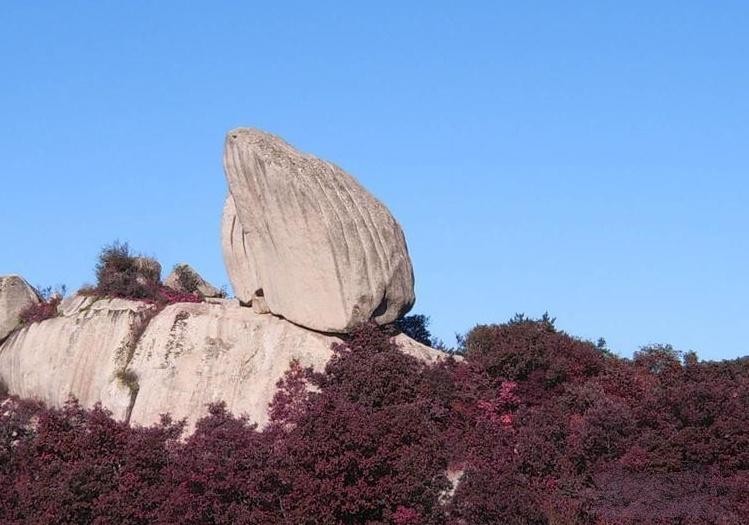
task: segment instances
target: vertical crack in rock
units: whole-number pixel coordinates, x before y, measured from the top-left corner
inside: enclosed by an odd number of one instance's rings
[[[140,388],[137,374],[132,370],[129,367],[139,343],[150,323],[163,308],[153,307],[145,310],[134,318],[130,325],[130,331],[127,339],[117,352],[116,359],[119,365],[115,373],[115,379],[130,390],[130,398],[124,419],[125,423],[129,424],[133,408],[135,404]]]

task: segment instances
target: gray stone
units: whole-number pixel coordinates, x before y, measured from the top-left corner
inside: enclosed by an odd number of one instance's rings
[[[299,327],[270,315],[257,315],[249,308],[201,303],[179,303],[167,307],[153,319],[141,338],[129,367],[137,378],[139,388],[130,419],[131,423],[146,425],[158,422],[161,414],[168,412],[176,419],[187,418],[189,429],[206,411],[210,402],[224,401],[231,413],[247,415],[251,421],[262,424],[268,420],[268,406],[276,390],[276,382],[281,378],[293,359],[320,372],[332,354],[331,345],[339,339]]]
[[[318,331],[347,333],[358,324],[371,319],[380,324],[393,322],[409,311],[415,300],[412,266],[402,230],[385,206],[364,189],[355,179],[335,165],[298,151],[278,137],[254,129],[236,129],[227,134],[224,162],[230,193],[224,212],[223,241],[228,273],[236,296],[245,302],[251,302],[260,289],[269,310],[295,323]]]
[[[120,299],[97,299],[89,297],[75,296],[64,302],[63,315],[30,325],[12,334],[0,347],[0,379],[11,393],[21,397],[40,400],[51,406],[62,406],[70,396],[75,396],[84,407],[90,407],[100,401],[118,419],[126,419],[132,398],[132,391],[118,379],[118,372],[124,370],[133,345],[133,328],[142,322],[147,322],[147,312],[154,307],[142,302]]]
[[[264,297],[261,295],[255,295],[252,300],[251,306],[254,312],[258,314],[264,314],[271,313],[268,307]]]

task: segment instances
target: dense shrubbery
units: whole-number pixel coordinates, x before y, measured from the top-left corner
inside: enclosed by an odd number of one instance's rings
[[[116,242],[102,249],[96,267],[97,285],[82,292],[94,295],[149,301],[161,304],[169,304],[179,302],[201,302],[202,298],[196,293],[187,293],[175,290],[163,285],[161,281],[161,266],[155,259],[132,254],[127,243]]]
[[[160,266],[155,260],[131,254],[128,244],[116,242],[101,251],[96,268],[97,290],[101,295],[139,299],[157,299],[159,287],[161,283]]]
[[[132,429],[113,421],[102,409],[83,410],[73,402],[59,411],[8,399],[0,410],[0,519],[4,523],[374,523],[418,524],[545,523],[617,524],[634,523],[749,523],[749,362],[742,360],[706,364],[663,345],[642,350],[631,360],[618,359],[600,348],[557,331],[549,318],[535,322],[519,317],[508,324],[476,327],[465,339],[465,360],[429,366],[398,352],[380,329],[366,325],[338,349],[323,373],[310,373],[293,362],[271,406],[271,423],[261,431],[215,404],[186,441],[178,440],[182,426],[165,419],[157,427]]]

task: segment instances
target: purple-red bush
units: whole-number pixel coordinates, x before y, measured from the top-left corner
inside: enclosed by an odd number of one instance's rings
[[[322,374],[308,374],[309,381],[320,391],[302,392],[298,387],[298,376],[292,371],[291,384],[284,384],[273,405],[275,441],[278,453],[278,467],[287,492],[281,501],[288,523],[305,523],[312,515],[321,523],[442,523],[440,497],[448,487],[447,479],[448,447],[444,440],[447,405],[436,393],[436,382],[425,365],[399,351],[385,334],[370,324],[357,331],[348,343],[335,348],[335,353]]]
[[[163,285],[158,288],[155,302],[163,304],[171,304],[183,302],[192,303],[196,303],[203,302],[204,299],[198,294],[178,291]]]
[[[40,322],[58,316],[58,307],[62,299],[60,295],[54,295],[47,299],[43,300],[38,303],[32,304],[22,310],[19,315],[19,319],[23,325],[28,325],[36,322]]]
[[[270,407],[271,422],[262,430],[227,412],[223,404],[212,405],[191,436],[180,441],[182,425],[166,419],[152,428],[130,428],[113,420],[101,407],[86,411],[72,401],[62,409],[48,409],[10,397],[0,401],[0,523],[206,523],[535,524],[736,524],[749,522],[749,360],[698,362],[693,355],[682,356],[666,345],[646,348],[629,361],[614,357],[599,347],[558,332],[548,318],[536,322],[518,317],[508,324],[476,327],[465,339],[466,360],[427,365],[398,351],[387,334],[374,326],[364,326],[338,347],[324,371],[316,374],[292,362]]]

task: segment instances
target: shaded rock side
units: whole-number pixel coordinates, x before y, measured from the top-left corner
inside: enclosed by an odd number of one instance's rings
[[[91,407],[99,401],[110,410],[115,418],[125,420],[132,400],[132,390],[118,378],[118,371],[124,370],[135,326],[145,321],[150,306],[144,303],[119,299],[96,299],[75,296],[61,305],[61,316],[32,324],[12,334],[0,347],[0,379],[7,385],[9,392],[24,398],[38,399],[51,406],[62,406],[70,396],[76,397],[84,407]]]
[[[385,206],[364,189],[354,178],[333,164],[298,151],[278,137],[253,129],[236,129],[227,134],[224,157],[224,167],[237,218],[227,238],[236,240],[227,259],[228,272],[236,295],[246,301],[245,293],[261,289],[269,310],[299,325],[323,332],[348,332],[359,323],[372,319],[381,325],[393,322],[409,310],[415,301],[413,271],[403,231]],[[241,272],[252,273],[253,269],[258,283],[244,284]],[[225,212],[225,230],[231,215]],[[243,257],[239,245],[250,257]],[[238,223],[242,233],[234,232]]]
[[[7,337],[20,324],[19,315],[26,308],[41,301],[34,288],[30,285],[21,277],[17,275],[10,275],[8,276],[0,276],[0,341]]]

